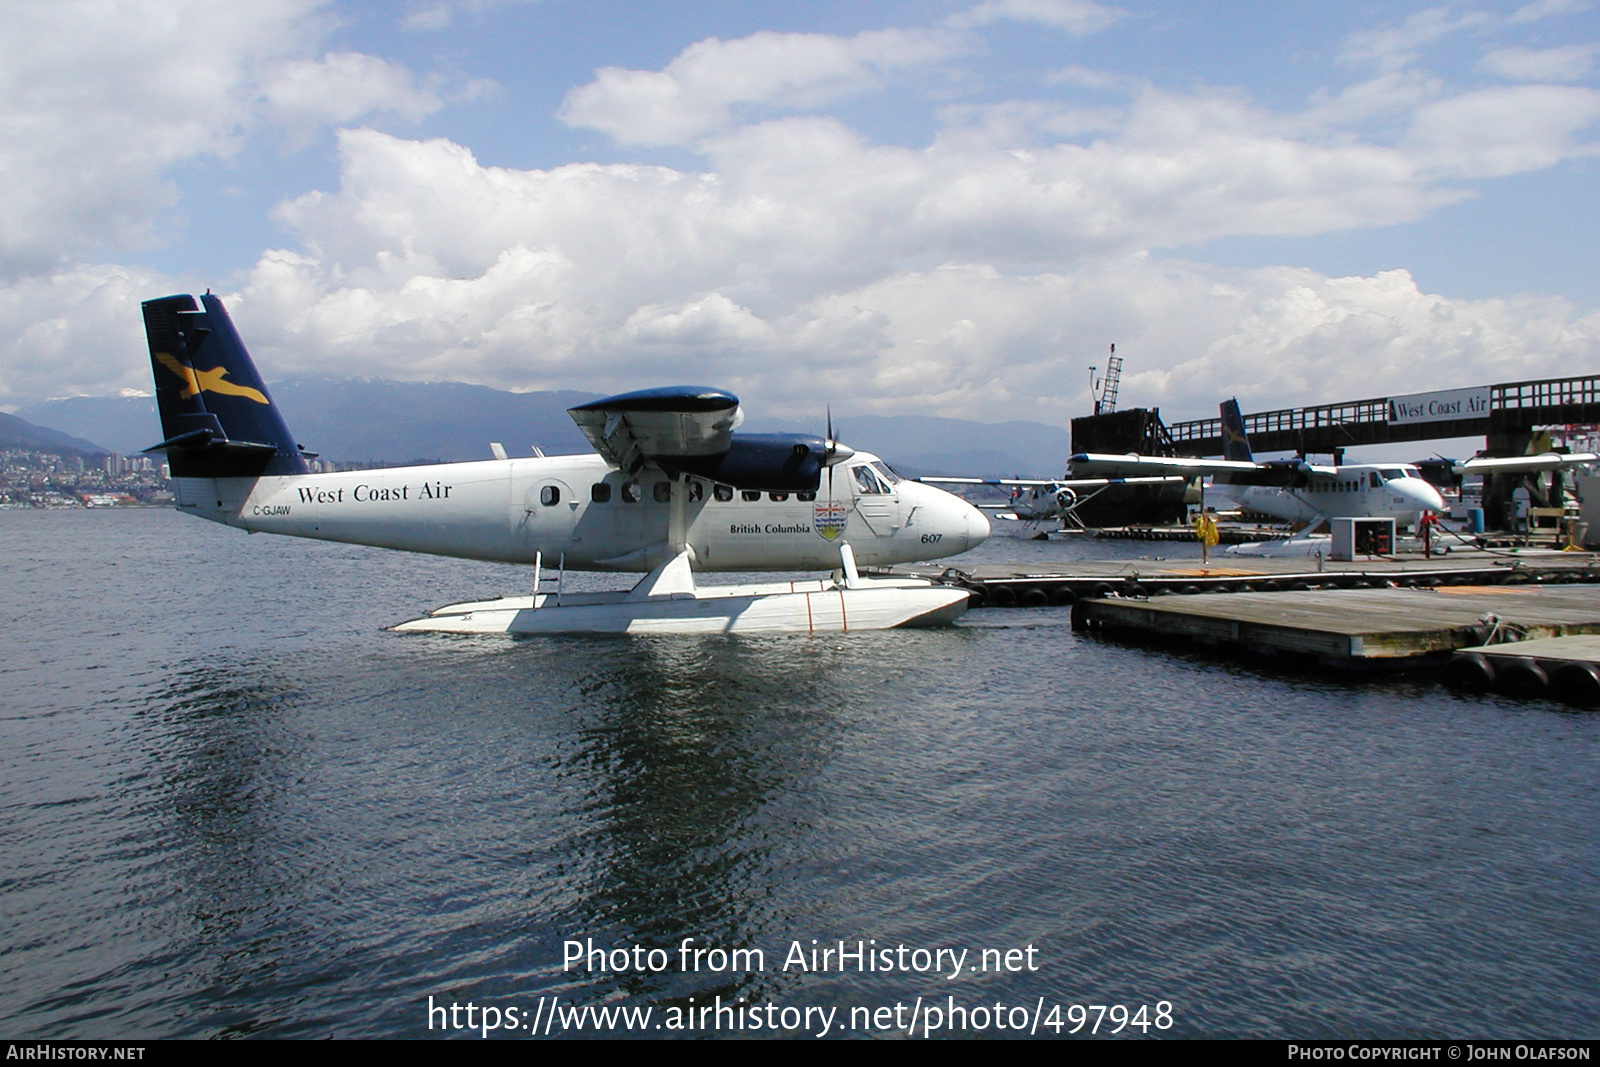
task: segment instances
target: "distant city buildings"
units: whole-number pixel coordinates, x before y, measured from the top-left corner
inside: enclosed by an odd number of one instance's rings
[[[163,459],[140,455],[128,457],[113,453],[103,456],[66,455],[20,449],[0,450],[0,508],[31,508],[99,507],[171,504],[173,499],[166,465]]]
[[[23,449],[0,449],[0,508],[54,508],[170,505],[173,501],[169,468],[163,456],[142,455],[126,456],[117,453],[89,456],[50,453]],[[307,463],[314,472],[360,469],[368,464],[343,464],[314,458]]]

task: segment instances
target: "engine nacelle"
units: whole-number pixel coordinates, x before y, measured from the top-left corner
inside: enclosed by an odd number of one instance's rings
[[[741,489],[780,492],[817,491],[828,445],[821,437],[793,434],[748,434],[734,436],[728,451],[723,455],[711,457],[660,457],[656,462],[670,473],[691,474]]]

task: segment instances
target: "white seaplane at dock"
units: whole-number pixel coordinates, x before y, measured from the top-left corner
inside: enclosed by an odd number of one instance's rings
[[[167,453],[179,511],[243,529],[464,558],[532,565],[529,595],[448,605],[392,629],[462,633],[683,632],[831,632],[947,624],[967,609],[967,591],[918,579],[863,576],[858,568],[931,560],[964,552],[987,538],[990,525],[982,513],[951,493],[901,479],[876,456],[851,450],[828,436],[733,433],[743,417],[736,396],[713,388],[678,386],[624,394],[569,409],[597,453],[579,456],[502,458],[485,461],[315,474],[273,402],[220,300],[209,294],[148,300],[143,309],[165,440],[148,450]],[[603,593],[545,592],[546,576],[568,570],[644,572],[633,589]],[[696,571],[831,571],[821,579],[752,585],[700,586]]]
[[[1211,478],[1213,487],[1235,498],[1244,509],[1265,514],[1302,528],[1290,539],[1232,546],[1229,554],[1265,556],[1327,555],[1332,538],[1319,532],[1334,518],[1392,518],[1399,527],[1417,529],[1424,515],[1436,515],[1446,510],[1443,497],[1414,464],[1390,463],[1319,465],[1303,459],[1257,461],[1253,456],[1237,400],[1227,400],[1220,405],[1224,458],[1214,459],[1128,454],[1076,454],[1068,460],[1072,474],[1112,476],[1157,475]],[[1600,460],[1600,454],[1548,452],[1530,456],[1479,458],[1451,463],[1454,474],[1525,473],[1563,469]]]

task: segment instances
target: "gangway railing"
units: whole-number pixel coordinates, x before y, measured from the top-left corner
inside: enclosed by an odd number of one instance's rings
[[[1568,425],[1600,422],[1600,374],[1576,377],[1504,383],[1489,386],[1489,408],[1487,414],[1440,422],[1389,425],[1388,397],[1245,414],[1245,429],[1255,450],[1267,452],[1297,449],[1309,452],[1320,452],[1346,446],[1523,431],[1542,425]],[[1166,427],[1178,455],[1220,455],[1222,436],[1220,417],[1174,423]]]
[[[1388,423],[1388,402],[1386,397],[1305,408],[1283,409],[1252,414],[1244,416],[1246,431],[1252,439],[1272,433],[1294,432],[1366,423]],[[1167,428],[1175,445],[1179,446],[1202,439],[1222,437],[1220,417],[1172,424]]]
[[[1582,377],[1509,383],[1490,387],[1490,410],[1563,409],[1580,405],[1594,405],[1600,402],[1600,374]]]

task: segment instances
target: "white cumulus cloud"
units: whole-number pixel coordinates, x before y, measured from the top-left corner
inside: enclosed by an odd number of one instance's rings
[[[1474,194],[1479,182],[1594,154],[1600,92],[1565,83],[1457,87],[1413,64],[1424,44],[1486,23],[1438,9],[1353,41],[1345,54],[1380,68],[1363,81],[1317,94],[1301,109],[1265,106],[1240,90],[1171,87],[1075,65],[1034,83],[1040,94],[924,101],[938,131],[918,145],[881,143],[826,108],[914,69],[937,71],[973,61],[994,21],[1023,19],[1087,33],[1112,9],[1076,3],[985,3],[964,12],[965,25],[856,34],[764,33],[691,45],[658,72],[606,68],[566,97],[561,117],[629,144],[689,145],[696,167],[578,161],[544,167],[492,166],[451,138],[413,139],[356,125],[371,113],[418,119],[449,103],[442,86],[385,58],[326,48],[316,5],[281,0],[260,23],[232,23],[231,45],[172,73],[125,72],[80,86],[92,102],[125,93],[104,166],[87,133],[3,145],[23,165],[15,203],[45,205],[33,233],[21,208],[1,240],[15,279],[0,295],[1,395],[15,403],[57,393],[143,387],[136,301],[187,286],[152,272],[75,262],[91,244],[70,235],[98,210],[108,221],[91,240],[113,245],[159,216],[171,166],[273,129],[339,122],[337,181],[291,195],[276,208],[284,246],[258,254],[226,299],[269,376],[309,373],[471,381],[506,388],[622,389],[693,380],[737,389],[754,409],[910,411],[1060,421],[1085,405],[1086,368],[1114,341],[1128,360],[1123,396],[1182,417],[1210,414],[1220,394],[1263,408],[1321,397],[1359,365],[1359,394],[1415,391],[1433,384],[1539,377],[1554,353],[1580,367],[1600,356],[1597,314],[1548,297],[1465,301],[1422,292],[1404,270],[1338,279],[1300,268],[1224,269],[1181,258],[1219,237],[1319,235],[1411,221]],[[20,81],[3,71],[25,122],[75,114],[58,82],[30,102]],[[145,31],[170,52],[177,23]]]
[[[281,64],[261,90],[269,114],[302,138],[312,129],[320,125],[350,123],[372,114],[392,113],[414,122],[444,107],[436,86],[420,84],[412,71],[373,56],[352,52],[329,53],[316,60],[293,60]]]
[[[1086,35],[1101,31],[1122,18],[1127,12],[1086,0],[987,0],[972,8],[949,17],[946,24],[959,28],[973,28],[1001,21],[1014,21],[1036,23],[1077,35]]]
[[[1497,177],[1543,169],[1565,159],[1595,155],[1600,149],[1595,126],[1600,120],[1600,91],[1581,87],[1538,85],[1524,85],[1474,91],[1431,103],[1419,109],[1404,145],[1423,170],[1439,175],[1478,178]]]
[[[281,212],[307,251],[264,256],[241,294],[239,313],[280,374],[328,372],[466,380],[512,388],[626,389],[668,381],[704,381],[740,390],[755,406],[929,411],[984,419],[996,413],[1049,420],[1082,407],[1082,370],[1113,340],[1130,359],[1124,394],[1183,415],[1204,415],[1221,391],[1264,406],[1303,402],[1360,361],[1360,393],[1409,392],[1440,379],[1497,381],[1535,374],[1553,349],[1580,363],[1600,355],[1600,321],[1552,298],[1467,302],[1421,292],[1405,271],[1338,279],[1299,269],[1223,270],[1143,251],[1193,234],[1337,224],[1413,211],[1427,188],[1396,151],[1298,145],[1284,136],[1250,138],[1228,109],[1174,101],[1137,105],[1175,112],[1151,117],[1094,151],[1071,145],[1029,156],[977,142],[918,151],[871,145],[830,119],[763,123],[714,148],[730,165],[698,175],[661,167],[579,164],[539,171],[485,167],[461,146],[357,130],[343,134],[344,179],[339,190],[302,197]],[[1190,156],[1156,149],[1175,127],[1206,144]]]
[[[609,66],[596,72],[595,80],[568,93],[559,114],[568,125],[598,129],[623,145],[660,145],[685,143],[730,125],[741,108],[770,107],[790,109],[811,109],[877,86],[892,71],[949,57],[969,45],[956,35],[933,30],[891,29],[865,32],[849,38],[820,34],[763,32],[731,41],[709,38],[688,47],[661,71],[641,71]]]
[[[1600,46],[1585,44],[1543,49],[1531,49],[1520,47],[1493,50],[1483,57],[1479,65],[1483,70],[1509,80],[1552,82],[1572,82],[1588,76],[1593,69]]]
[[[112,4],[80,0],[24,0],[6,7],[6,29],[0,36],[0,102],[7,119],[0,127],[0,171],[6,175],[5,197],[0,197],[0,279],[57,271],[91,250],[136,248],[157,240],[156,222],[177,200],[171,169],[198,156],[230,156],[266,123],[288,123],[299,136],[313,123],[353,121],[378,111],[414,118],[438,109],[436,92],[393,63],[347,51],[316,57],[320,41],[330,29],[325,0],[255,0],[246,4],[221,4],[206,0],[133,0]]]

